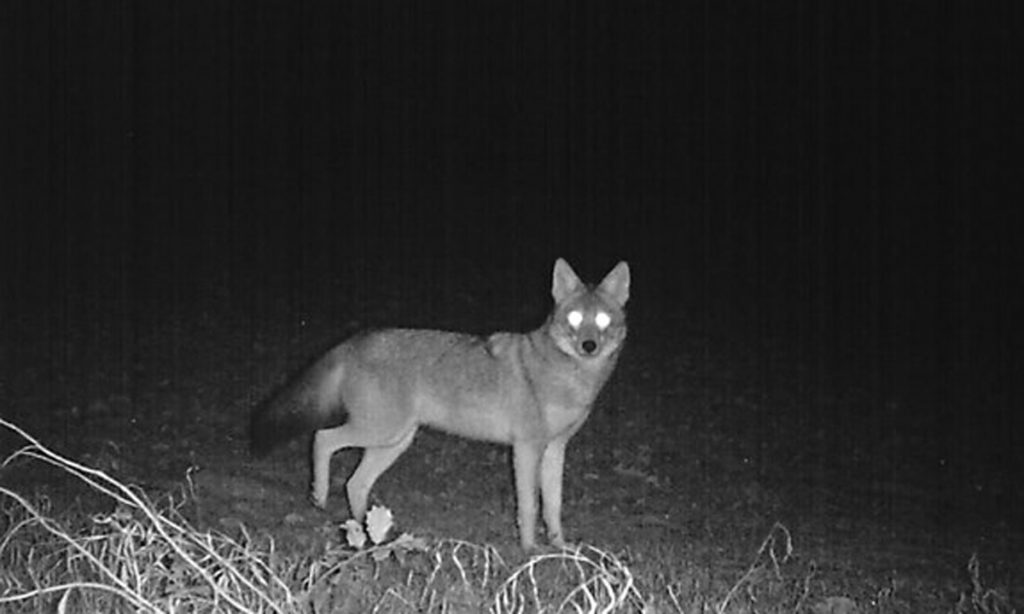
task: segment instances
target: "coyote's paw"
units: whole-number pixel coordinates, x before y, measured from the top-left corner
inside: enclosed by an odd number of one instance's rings
[[[310,503],[315,507],[322,510],[326,510],[326,496],[319,496],[314,492],[310,492],[307,498]]]
[[[550,538],[551,548],[564,551],[574,551],[578,550],[581,544],[577,542],[568,542],[562,537]]]

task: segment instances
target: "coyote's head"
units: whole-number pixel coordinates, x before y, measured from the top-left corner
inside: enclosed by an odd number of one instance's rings
[[[549,330],[557,346],[566,354],[583,359],[600,359],[608,357],[619,349],[626,335],[625,306],[629,296],[630,272],[626,262],[620,262],[595,288],[584,284],[566,261],[560,258],[554,265],[552,290],[555,306],[549,325]]]

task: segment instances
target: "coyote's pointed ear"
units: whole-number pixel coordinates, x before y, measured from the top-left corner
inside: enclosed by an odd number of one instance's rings
[[[579,290],[583,285],[580,279],[567,262],[563,258],[558,258],[555,263],[553,272],[552,295],[556,303],[561,303]]]
[[[599,291],[611,297],[621,305],[625,305],[629,297],[630,273],[628,265],[625,261],[622,261],[610,272],[606,276],[599,286]]]

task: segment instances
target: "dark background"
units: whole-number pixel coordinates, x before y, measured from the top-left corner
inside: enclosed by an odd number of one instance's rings
[[[563,256],[594,282],[621,258],[633,266],[632,343],[658,342],[663,352],[685,351],[683,329],[716,328],[770,362],[781,345],[823,391],[861,390],[875,406],[926,426],[936,445],[999,451],[987,466],[1007,471],[1024,443],[1018,420],[1021,361],[1021,188],[1020,5],[1008,2],[667,2],[663,3],[243,2],[185,0],[172,2],[4,2],[0,10],[3,167],[0,176],[0,316],[5,322],[8,371],[20,368],[9,347],[28,330],[58,354],[77,325],[105,318],[116,323],[111,347],[130,363],[134,338],[149,319],[195,317],[209,302],[230,301],[249,315],[233,325],[250,329],[269,326],[273,301],[285,301],[292,319],[345,312],[347,302],[382,285],[419,286],[407,298],[424,306],[399,324],[488,329],[521,325],[521,320],[487,315],[511,303],[541,315],[554,257]],[[470,313],[454,297],[463,290],[481,297]],[[472,319],[465,325],[433,315],[443,308]]]

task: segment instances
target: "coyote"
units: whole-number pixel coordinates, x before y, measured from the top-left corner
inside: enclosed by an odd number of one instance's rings
[[[512,445],[520,543],[525,551],[535,551],[539,485],[549,542],[556,547],[566,547],[561,517],[564,454],[568,442],[585,421],[600,390],[612,372],[627,334],[624,308],[629,296],[630,272],[627,263],[621,262],[595,287],[585,285],[566,261],[559,259],[554,263],[552,291],[555,306],[543,326],[529,333],[498,332],[485,337],[435,330],[389,329],[362,333],[336,346],[252,414],[252,450],[258,457],[269,453],[274,446],[302,434],[313,432],[311,501],[321,509],[327,501],[331,455],[346,447],[364,448],[363,458],[346,484],[351,516],[360,521],[365,517],[369,492],[377,479],[409,447],[419,426],[431,427],[453,435]]]

